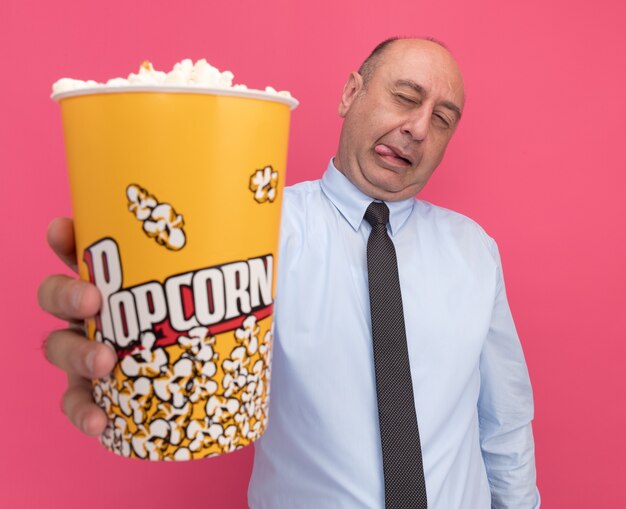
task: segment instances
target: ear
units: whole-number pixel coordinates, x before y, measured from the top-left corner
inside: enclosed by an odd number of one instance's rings
[[[339,116],[343,118],[345,117],[353,102],[363,89],[363,77],[357,72],[353,71],[348,78],[348,79],[344,86],[338,110]]]

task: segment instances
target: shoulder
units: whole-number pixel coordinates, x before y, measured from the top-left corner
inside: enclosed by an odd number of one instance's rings
[[[295,204],[303,200],[312,198],[317,196],[322,192],[321,185],[321,180],[317,179],[317,180],[304,181],[285,187],[284,192],[284,200],[288,205]]]
[[[285,203],[290,202],[299,198],[303,198],[309,196],[317,194],[321,191],[320,180],[305,181],[289,186],[285,187],[284,192],[284,197]]]
[[[436,236],[447,239],[454,243],[486,250],[496,262],[498,258],[497,245],[495,240],[489,235],[481,225],[471,218],[465,215],[447,208],[439,206],[423,200],[415,199],[414,217],[416,217],[416,225],[421,229],[426,229]]]
[[[320,212],[320,207],[324,206],[323,192],[319,180],[301,182],[285,188],[283,196],[281,224],[281,236],[283,237],[297,233],[301,233],[305,227],[309,217]]]
[[[322,200],[322,196],[323,192],[319,180],[301,182],[291,186],[286,187],[284,191],[282,208],[283,220],[297,220],[297,218],[307,213],[308,210],[319,206]]]

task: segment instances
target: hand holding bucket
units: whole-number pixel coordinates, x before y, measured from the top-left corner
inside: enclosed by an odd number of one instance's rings
[[[134,86],[56,93],[62,112],[75,222],[80,277],[97,285],[104,299],[100,315],[88,324],[88,336],[115,348],[119,361],[111,377],[94,381],[94,397],[110,418],[100,442],[116,454],[154,460],[187,460],[231,452],[256,440],[266,428],[268,415],[272,322],[282,190],[284,182],[290,110],[298,104],[294,99],[257,92],[184,87]]]

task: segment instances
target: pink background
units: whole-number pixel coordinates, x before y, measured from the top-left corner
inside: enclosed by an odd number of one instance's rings
[[[509,3],[498,0],[385,0],[372,5],[362,0],[305,2],[270,0],[265,2],[137,1],[94,2],[5,0],[0,3],[1,90],[0,99],[0,203],[3,220],[0,307],[3,325],[1,431],[5,441],[0,451],[0,508],[89,508],[183,505],[222,508],[244,508],[253,451],[249,449],[219,458],[182,464],[158,464],[120,459],[73,429],[59,409],[65,377],[46,363],[39,347],[48,331],[63,325],[38,309],[35,288],[46,274],[65,270],[46,247],[45,230],[52,217],[71,214],[58,106],[48,99],[51,83],[62,76],[100,79],[127,74],[146,58],[167,70],[178,59],[206,57],[214,65],[234,71],[238,81],[260,88],[268,84],[291,90],[302,103],[293,116],[287,180],[292,183],[319,177],[335,148],[340,125],[336,110],[343,81],[378,41],[391,35],[431,35],[448,42],[464,71],[468,99],[464,118],[445,159],[421,197],[473,217],[498,241],[503,257],[509,298],[525,350],[535,391],[538,482],[546,508],[625,508],[626,409],[624,372],[626,349],[626,215],[624,211],[626,115],[624,58],[626,9],[622,0],[529,0]]]

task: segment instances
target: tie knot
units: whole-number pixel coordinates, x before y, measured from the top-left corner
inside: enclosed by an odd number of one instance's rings
[[[382,202],[372,202],[368,207],[365,213],[364,217],[367,222],[373,227],[376,225],[386,225],[389,219],[389,210],[386,204]]]

